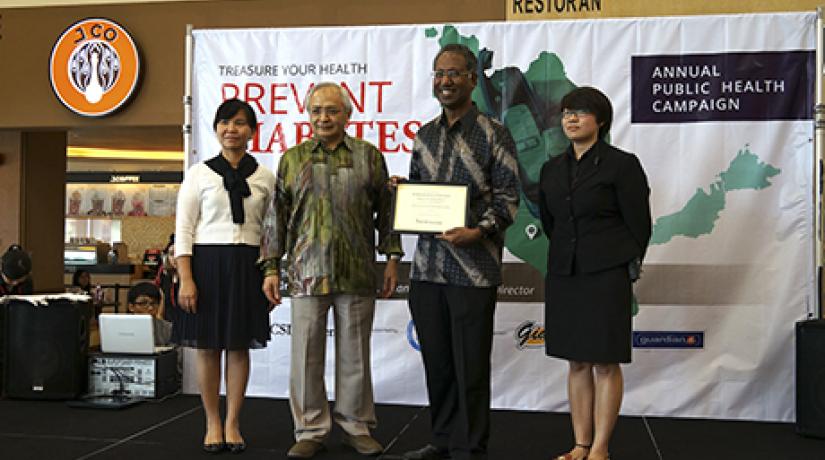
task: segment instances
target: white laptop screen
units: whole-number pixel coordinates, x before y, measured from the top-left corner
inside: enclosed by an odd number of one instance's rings
[[[155,346],[153,322],[152,316],[141,314],[100,314],[99,319],[101,346],[102,353],[151,354],[161,351]]]

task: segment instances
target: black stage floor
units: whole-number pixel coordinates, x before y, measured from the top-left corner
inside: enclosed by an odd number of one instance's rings
[[[179,460],[211,457],[200,451],[204,421],[199,399],[193,396],[177,396],[161,402],[148,402],[123,410],[80,409],[68,407],[64,402],[44,401],[0,400],[0,459],[106,459]],[[825,459],[825,440],[806,438],[795,435],[794,424],[643,417],[620,417],[611,446],[611,459],[616,460],[742,459],[759,460]],[[491,459],[546,459],[567,449],[572,443],[568,414],[506,411],[493,411],[489,450]],[[285,453],[292,443],[292,426],[287,401],[278,399],[248,398],[242,416],[242,430],[250,448],[238,458],[249,460],[285,458]],[[429,428],[428,411],[419,407],[378,405],[377,409],[379,424],[372,434],[387,447],[388,454],[397,454],[420,446],[427,441]],[[344,460],[364,458],[339,442],[339,431],[335,428],[326,444],[328,449],[315,457],[320,460],[337,459]],[[219,457],[234,457],[225,451]]]

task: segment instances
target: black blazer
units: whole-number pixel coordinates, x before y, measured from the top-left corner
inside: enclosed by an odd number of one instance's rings
[[[643,259],[651,234],[651,220],[649,204],[649,188],[646,176],[637,157],[599,140],[578,162],[577,180],[571,186],[570,173],[570,162],[574,160],[571,146],[566,153],[550,159],[542,167],[540,178],[539,202],[541,222],[550,241],[548,257],[548,273],[566,275],[573,274],[574,260],[580,272],[589,273],[626,264],[636,258]]]

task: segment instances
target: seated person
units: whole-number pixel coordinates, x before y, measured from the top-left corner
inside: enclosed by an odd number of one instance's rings
[[[84,294],[91,294],[92,291],[91,276],[89,271],[82,269],[78,269],[73,273],[72,282],[73,291]]]
[[[33,284],[30,275],[32,267],[32,262],[28,253],[19,245],[11,245],[2,256],[2,261],[0,264],[1,277],[0,275],[0,296],[9,295],[17,295],[32,294],[33,290]]]
[[[163,346],[170,345],[172,327],[172,323],[163,319],[162,295],[160,289],[154,284],[150,282],[140,282],[130,288],[127,296],[128,308],[129,312],[135,314],[148,314],[153,316],[154,336],[156,346]]]

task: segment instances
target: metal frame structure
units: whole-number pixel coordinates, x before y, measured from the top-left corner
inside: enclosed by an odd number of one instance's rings
[[[823,233],[825,226],[823,219],[823,153],[825,149],[825,91],[823,91],[823,73],[825,69],[825,7],[818,6],[816,19],[817,36],[815,66],[814,148],[812,173],[814,213],[813,227],[814,243],[813,260],[815,264],[815,295],[808,314],[809,318],[825,318],[822,307],[825,284],[823,269]],[[192,87],[193,55],[193,26],[187,23],[185,39],[185,74],[183,103],[184,107],[184,122],[182,127],[184,150],[184,172],[189,168],[193,152],[192,114],[193,110]]]
[[[817,33],[815,68],[814,144],[813,166],[812,171],[814,213],[814,255],[816,278],[816,293],[810,316],[817,318],[823,318],[822,304],[823,300],[823,197],[823,148],[825,144],[825,101],[823,97],[823,76],[825,57],[825,18],[823,18],[825,11],[821,5],[817,9],[816,29]]]
[[[184,111],[184,122],[182,128],[184,152],[184,172],[188,170],[192,151],[192,142],[193,138],[192,125],[192,80],[193,58],[193,25],[188,23],[186,27],[185,44],[185,64],[184,95],[183,99]]]

